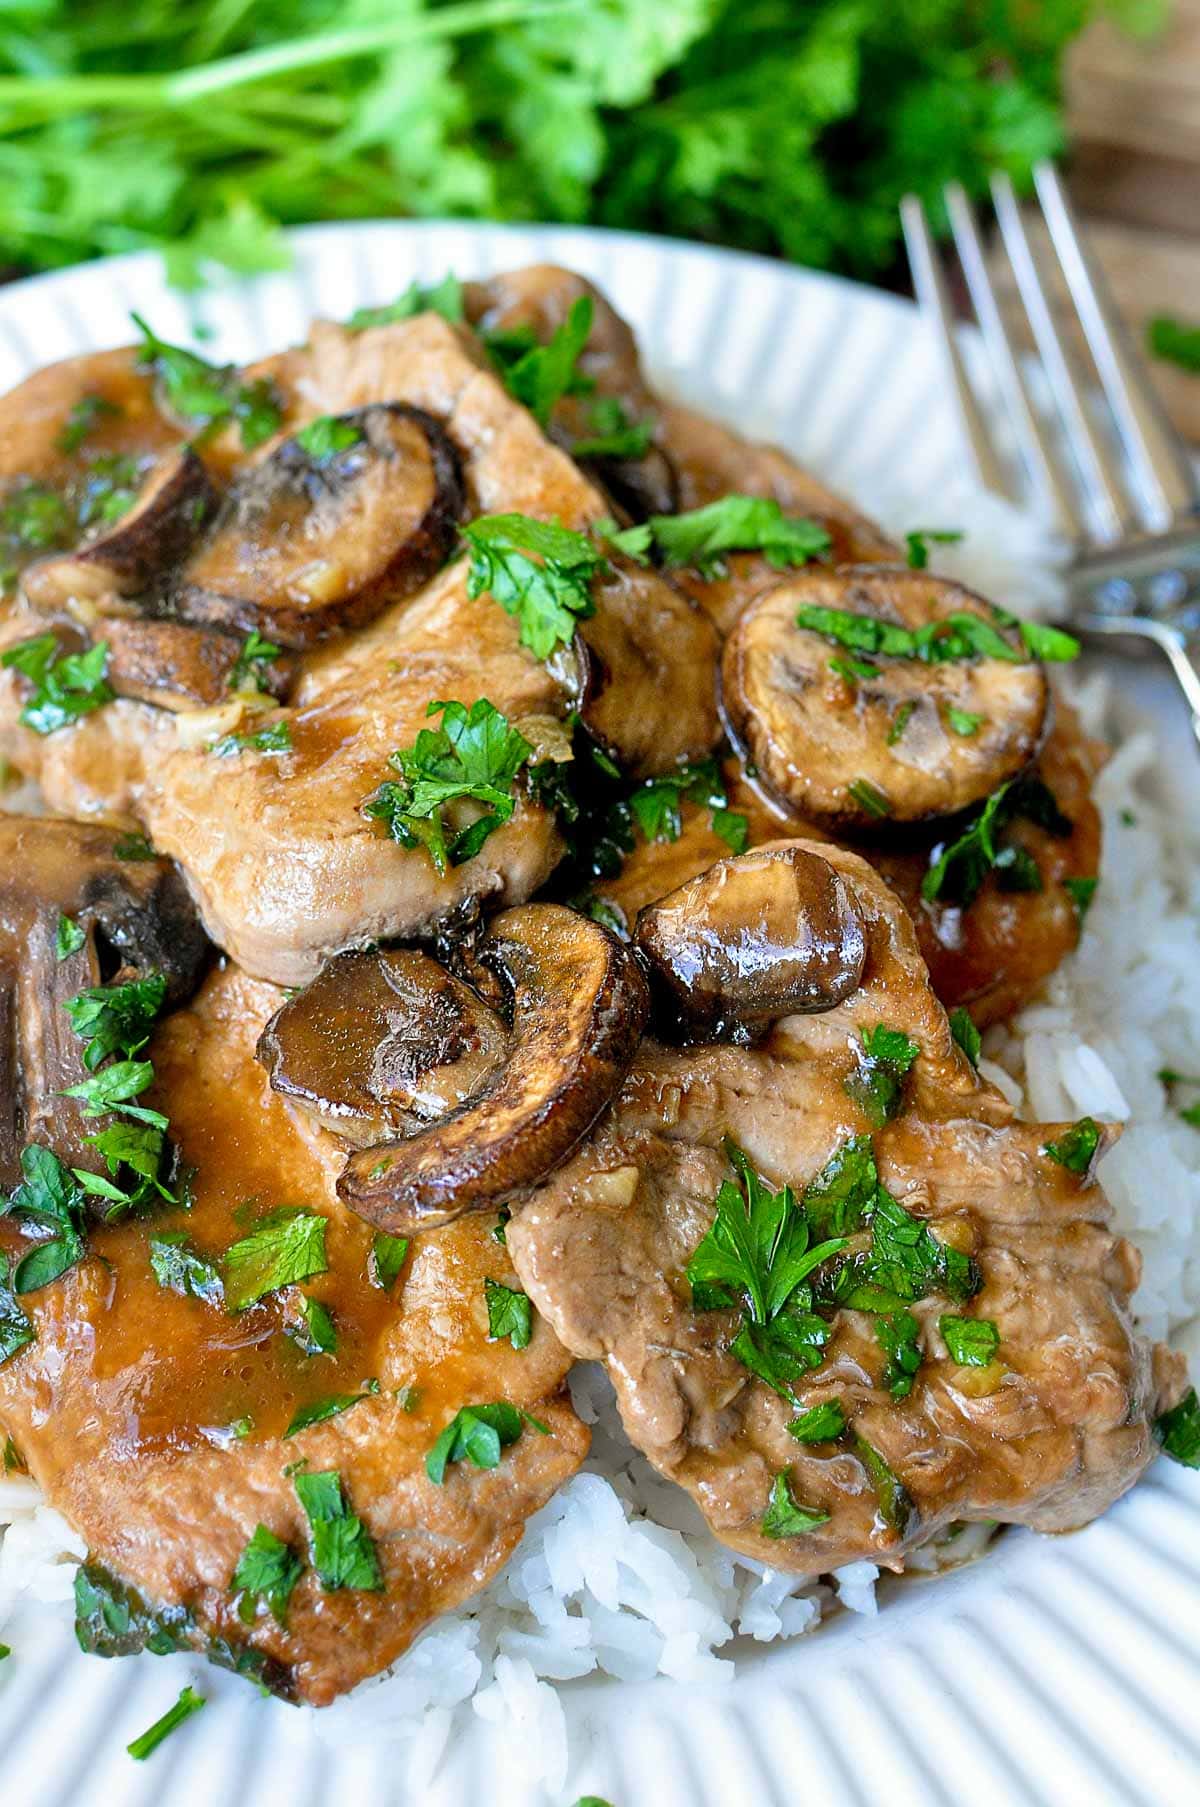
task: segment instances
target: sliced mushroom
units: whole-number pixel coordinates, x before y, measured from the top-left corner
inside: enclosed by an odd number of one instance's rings
[[[183,569],[172,603],[184,619],[245,632],[252,628],[285,646],[301,649],[370,620],[388,602],[420,586],[445,559],[465,503],[458,455],[437,421],[423,410],[400,403],[379,403],[336,417],[336,426],[358,436],[341,448],[318,454],[306,448],[303,432],[286,440],[236,484],[207,541]]]
[[[906,568],[862,565],[806,573],[767,592],[744,612],[726,644],[722,670],[724,702],[731,730],[767,788],[801,813],[861,830],[952,814],[981,800],[1024,769],[1036,755],[1049,726],[1049,691],[1043,670],[1012,635],[1005,635],[988,603],[958,584]],[[878,649],[872,635],[898,645],[937,624],[943,624],[931,656]],[[796,624],[798,616],[813,623],[814,611],[834,611],[830,632]],[[984,648],[958,656],[945,656],[957,628],[957,642]],[[848,618],[863,618],[860,644],[847,643]]]
[[[275,1088],[297,1095],[348,1139],[357,1140],[381,1121],[418,1124],[408,1135],[390,1133],[351,1154],[338,1184],[339,1194],[357,1213],[392,1233],[406,1233],[446,1223],[468,1211],[488,1209],[533,1183],[566,1157],[613,1095],[635,1051],[650,1006],[646,984],[634,956],[597,923],[555,904],[528,904],[499,914],[480,943],[479,958],[510,999],[511,1025],[496,1042],[498,1018],[423,955],[386,967],[372,954],[315,983],[316,1001],[303,992],[278,1013],[259,1047]],[[435,1023],[433,1045],[417,1049],[413,1034],[432,1007]],[[421,1123],[440,1098],[441,1114]],[[361,1004],[349,995],[359,980]]]
[[[169,620],[112,617],[95,627],[108,645],[107,679],[115,693],[178,712],[212,706],[227,700],[239,676],[238,666],[246,643],[234,635]],[[276,700],[284,700],[296,673],[296,656],[283,654],[255,666],[254,685]]]
[[[277,1011],[259,1038],[258,1055],[270,1071],[272,1087],[312,1113],[324,1126],[359,1147],[391,1138],[414,1135],[427,1124],[462,1106],[502,1065],[508,1050],[508,1032],[502,1018],[461,981],[427,955],[411,948],[338,954],[324,966],[314,981]]]
[[[639,914],[634,938],[682,1015],[711,1034],[763,1028],[781,1016],[830,1010],[857,990],[867,955],[863,922],[848,886],[830,864],[814,852],[792,845],[762,849],[722,860]]]
[[[100,603],[105,597],[130,598],[165,580],[170,569],[185,557],[217,505],[217,493],[202,462],[186,445],[167,454],[151,467],[132,506],[115,523],[86,539],[71,552],[42,559],[27,569],[22,583],[27,599],[37,608],[50,612],[77,603]]]
[[[0,1185],[9,1187],[19,1179],[18,1158],[23,1145],[37,1140],[51,1146],[71,1165],[98,1169],[102,1164],[83,1138],[95,1128],[61,1091],[85,1077],[81,1045],[62,1007],[66,999],[116,976],[160,972],[167,981],[166,1005],[177,1005],[195,990],[209,947],[178,868],[163,859],[127,861],[116,856],[112,830],[55,820],[0,816],[0,988],[5,996],[0,1021],[6,1030],[4,1107],[0,1114]],[[81,947],[60,959],[57,933],[63,915],[84,932]]]

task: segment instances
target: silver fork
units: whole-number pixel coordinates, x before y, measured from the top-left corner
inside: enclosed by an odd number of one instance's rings
[[[949,184],[944,194],[956,248],[991,365],[1032,486],[1048,503],[1073,550],[1068,575],[1069,625],[1087,636],[1115,637],[1129,650],[1150,645],[1166,656],[1190,707],[1195,736],[1200,740],[1200,489],[1189,454],[1170,424],[1117,315],[1112,299],[1090,255],[1055,166],[1043,162],[1033,172],[1037,198],[1110,411],[1107,430],[1092,410],[1093,373],[1081,369],[1067,344],[1044,269],[1007,175],[993,175],[991,190],[1000,232],[1039,356],[1045,389],[1070,456],[1066,461],[1030,394],[1026,375],[987,268],[974,209],[960,184]],[[1006,496],[1011,490],[961,352],[946,284],[921,200],[910,194],[901,203],[901,217],[917,298],[934,325],[950,376],[973,468],[984,487]]]

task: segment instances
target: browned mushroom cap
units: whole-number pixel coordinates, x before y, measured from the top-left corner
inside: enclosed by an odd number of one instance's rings
[[[767,592],[741,615],[726,645],[722,669],[724,704],[731,730],[768,790],[805,815],[860,829],[951,814],[979,801],[1024,769],[1036,755],[1048,726],[1049,694],[1043,669],[997,623],[988,603],[955,583],[896,566],[852,566],[807,572]],[[942,623],[930,649],[928,629]]]
[[[0,816],[0,1017],[6,1024],[0,1074],[0,1186],[17,1182],[20,1147],[31,1141],[46,1141],[73,1166],[99,1167],[102,1163],[83,1139],[95,1126],[80,1118],[78,1106],[59,1092],[85,1077],[80,1044],[61,1005],[80,991],[111,980],[116,973],[161,973],[167,981],[166,1004],[182,1003],[199,980],[209,946],[178,869],[166,860],[123,860],[115,855],[113,830],[54,820]],[[83,945],[60,959],[58,946],[59,918],[65,915],[83,931]]]
[[[246,641],[233,635],[169,620],[111,617],[95,627],[110,649],[105,673],[114,693],[179,712],[218,704],[229,698],[232,689],[247,681],[239,667]],[[279,701],[284,699],[295,677],[296,655],[281,654],[254,666],[254,687]]]
[[[44,558],[26,570],[22,586],[29,601],[39,609],[53,611],[77,602],[99,602],[106,597],[134,597],[165,577],[170,568],[187,554],[217,504],[217,493],[202,462],[189,447],[179,447],[152,464],[131,507],[111,525],[99,529],[70,552]]]
[[[414,1087],[444,1088],[451,1108],[407,1137],[378,1141],[351,1154],[338,1184],[339,1195],[359,1214],[392,1233],[406,1233],[448,1222],[468,1211],[488,1209],[531,1184],[563,1160],[609,1101],[630,1063],[648,1013],[648,990],[634,956],[603,928],[571,910],[552,904],[529,904],[504,912],[494,920],[480,947],[480,960],[498,979],[511,1000],[511,1023],[496,1063],[491,1018],[466,1007],[459,991],[444,992],[444,974],[434,988],[452,1014],[448,1043],[435,1039],[426,1068],[413,1056]],[[368,1029],[354,1040],[363,1064],[352,1075],[345,1047],[333,1060],[333,1090],[318,1082],[322,1111],[348,1104],[363,1125],[370,1110],[380,1111],[375,1047]],[[262,1049],[275,1085],[291,1057],[283,1011],[275,1023],[272,1046]],[[387,1025],[389,1005],[381,1004],[377,972],[367,988],[365,1019]],[[460,1103],[452,1095],[469,1070],[458,1063],[466,1057],[476,1062],[477,1081]],[[335,1044],[347,1018],[342,1003],[329,1016]],[[312,1077],[318,1057],[312,1046],[294,1055]],[[462,1035],[464,1055],[450,1053]],[[405,979],[419,976],[420,968],[408,966]]]
[[[356,1146],[369,1146],[388,1138],[413,1135],[430,1122],[463,1105],[493,1074],[506,1058],[509,1037],[504,1021],[465,984],[424,953],[411,949],[377,949],[338,955],[329,961],[311,984],[281,1007],[264,1029],[256,1052],[270,1072],[272,1087],[310,1111],[325,1126]]]
[[[758,850],[722,860],[639,914],[634,938],[685,1017],[712,1033],[739,1028],[758,1029],[785,1015],[830,1010],[858,988],[867,954],[863,923],[848,886],[825,859],[796,845]]]
[[[236,484],[208,539],[183,570],[172,602],[185,619],[246,632],[253,627],[281,645],[301,649],[368,621],[386,604],[422,584],[446,558],[465,501],[457,453],[437,421],[422,410],[404,404],[379,403],[334,418],[329,449],[314,451],[303,432],[287,440]]]

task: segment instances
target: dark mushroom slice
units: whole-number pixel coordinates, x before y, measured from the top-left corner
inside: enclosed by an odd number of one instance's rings
[[[601,927],[573,911],[551,904],[527,904],[496,917],[480,946],[480,959],[511,999],[511,1021],[498,1064],[493,1058],[490,1021],[451,992],[455,1021],[448,1046],[463,1038],[481,1077],[467,1096],[411,1135],[380,1140],[351,1154],[338,1184],[339,1194],[354,1211],[392,1233],[408,1233],[446,1223],[466,1212],[493,1207],[543,1176],[567,1156],[609,1101],[633,1058],[650,1006],[646,983],[633,954]],[[359,1047],[365,1064],[351,1087],[344,1057],[334,1062],[337,1091],[318,1108],[338,1107],[379,1089],[368,1031]],[[429,1096],[430,1080],[453,1093],[465,1070],[435,1042],[431,1066],[413,1075]],[[287,1028],[282,1011],[272,1034],[280,1070]],[[369,993],[365,1016],[379,1022],[377,974]],[[296,1053],[313,1073],[316,1052]],[[340,1008],[332,1013],[336,1042]]]
[[[192,448],[183,446],[165,455],[150,467],[131,506],[112,525],[102,526],[69,552],[41,559],[26,570],[22,584],[26,597],[37,608],[50,612],[78,603],[102,603],[105,597],[130,598],[163,584],[170,569],[185,558],[217,506],[217,493],[205,467]]]
[[[760,849],[716,862],[705,872],[640,912],[634,939],[684,1018],[714,1034],[760,1029],[788,1014],[823,1012],[846,1000],[858,987],[867,955],[863,922],[849,887],[829,863],[812,851],[794,845]]]
[[[982,800],[1031,764],[1049,727],[1050,698],[1045,674],[1012,634],[1003,632],[987,602],[955,583],[905,568],[861,565],[807,572],[766,592],[742,614],[725,646],[722,668],[723,701],[731,731],[767,790],[803,815],[861,831],[950,815]]]
[[[458,454],[438,422],[423,410],[405,404],[380,402],[334,418],[320,450],[303,431],[287,439],[236,483],[207,540],[183,569],[171,602],[183,619],[245,632],[252,628],[282,645],[300,650],[371,620],[385,605],[422,585],[445,560],[465,504]]]
[[[178,712],[215,705],[229,698],[233,690],[249,682],[240,669],[246,641],[231,634],[169,620],[111,617],[95,627],[110,647],[106,675],[114,693]],[[296,655],[282,654],[254,665],[254,687],[278,701],[284,700],[296,675]]]
[[[24,1144],[42,1140],[74,1166],[98,1167],[102,1164],[83,1138],[95,1128],[61,1092],[85,1077],[81,1045],[62,1007],[68,998],[122,974],[127,977],[161,973],[167,982],[165,1008],[180,1004],[195,990],[207,957],[208,943],[179,870],[165,859],[123,860],[116,856],[112,830],[56,820],[0,816],[0,981],[6,1024],[4,1108],[0,1112],[0,1186],[9,1187],[19,1179],[18,1158]],[[64,915],[84,933],[80,947],[60,958],[57,934]]]
[[[504,1021],[472,989],[426,954],[408,947],[343,953],[328,961],[314,981],[276,1011],[259,1038],[257,1053],[270,1072],[272,1088],[310,1112],[324,1126],[355,1146],[369,1146],[396,1136],[410,1136],[468,1101],[505,1061],[510,1037]]]

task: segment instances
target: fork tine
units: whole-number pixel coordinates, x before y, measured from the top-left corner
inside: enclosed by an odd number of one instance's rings
[[[954,237],[979,324],[1025,459],[1033,476],[1049,496],[1060,523],[1071,540],[1077,541],[1083,536],[1083,523],[1062,469],[1028,395],[1011,336],[1000,310],[983,251],[973,209],[961,184],[947,184],[944,195]]]
[[[1136,517],[1121,487],[1113,454],[1092,420],[1075,364],[1065,345],[1049,299],[1046,283],[1022,216],[1011,181],[1007,174],[997,173],[991,177],[991,189],[999,227],[1067,439],[1080,470],[1085,496],[1094,518],[1097,538],[1102,545],[1112,545],[1134,526]]]
[[[966,433],[967,447],[978,479],[983,488],[1002,496],[1010,497],[1010,488],[992,442],[991,435],[966,374],[954,324],[953,312],[922,202],[914,193],[901,199],[901,219],[914,286],[920,306],[934,326],[959,407],[960,418]]]
[[[1134,470],[1150,526],[1164,529],[1177,517],[1195,509],[1200,498],[1187,454],[1164,415],[1155,393],[1128,341],[1106,287],[1082,241],[1074,214],[1055,166],[1047,161],[1035,166],[1034,181],[1049,231]]]

